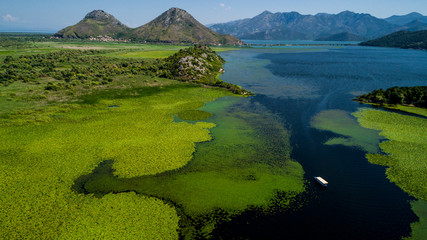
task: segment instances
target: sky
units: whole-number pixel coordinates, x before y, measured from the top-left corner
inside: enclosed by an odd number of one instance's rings
[[[221,23],[246,18],[251,18],[267,10],[273,12],[285,12],[296,11],[302,14],[328,13],[335,14],[347,10],[359,13],[368,13],[376,17],[385,18],[394,15],[403,15],[413,12],[418,12],[427,16],[427,0],[256,0],[137,0],[18,0],[0,0],[0,32],[11,32],[28,31],[53,33],[63,28],[77,23],[89,12],[96,9],[101,9],[113,15],[120,21],[130,27],[137,27],[147,23],[172,7],[176,7],[184,9],[203,24]]]

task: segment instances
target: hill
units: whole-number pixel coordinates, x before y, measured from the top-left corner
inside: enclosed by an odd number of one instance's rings
[[[365,46],[369,46],[392,47],[402,48],[421,49],[427,49],[427,30],[423,30],[421,31],[412,32],[408,31],[401,31],[390,34],[380,38],[361,43],[360,45]]]
[[[240,40],[232,36],[223,35],[213,31],[200,23],[184,10],[177,8],[171,8],[152,21],[144,25],[133,30],[131,35],[133,39],[154,42],[179,43],[190,43],[220,45],[228,44],[237,45],[243,44]]]
[[[238,94],[247,95],[252,94],[236,85],[224,82],[218,78],[219,74],[224,72],[223,67],[225,60],[214,52],[211,48],[203,45],[194,45],[196,46],[180,50],[179,52],[163,60],[163,63],[157,72],[159,76],[177,80],[190,82],[219,87],[228,89],[234,93]]]
[[[107,13],[102,10],[94,10],[86,15],[83,20],[76,24],[72,26],[67,27],[54,34],[55,37],[64,38],[83,38],[96,37],[101,35],[104,36],[106,35],[112,38],[119,38],[128,34],[130,28],[123,24],[113,16]]]
[[[382,19],[379,19],[368,14],[359,14],[348,11],[345,11],[338,14],[329,14],[321,13],[314,15],[303,15],[296,12],[274,13],[266,11],[252,18],[234,21],[226,23],[212,25],[210,28],[222,34],[230,34],[242,39],[263,39],[286,40],[311,40],[336,34],[345,32],[370,39],[394,32],[399,30],[399,26],[389,23]]]
[[[334,34],[329,36],[316,39],[316,41],[362,41],[367,40],[366,37],[359,36],[357,35],[346,32],[341,32],[343,33]]]
[[[385,18],[384,20],[392,24],[398,25],[402,26],[407,24],[413,21],[417,20],[424,23],[427,23],[427,16],[423,16],[422,14],[415,12],[413,12],[406,15],[394,15],[388,18]]]
[[[176,8],[171,8],[152,21],[138,28],[132,29],[123,24],[110,14],[100,10],[93,11],[86,15],[85,18],[75,25],[65,28],[54,34],[55,37],[62,38],[96,38],[108,41],[113,41],[121,38],[130,39],[135,41],[139,41],[180,44],[178,43],[197,44],[224,45],[243,45],[242,41],[233,36],[220,34],[204,26],[200,23],[184,10]]]

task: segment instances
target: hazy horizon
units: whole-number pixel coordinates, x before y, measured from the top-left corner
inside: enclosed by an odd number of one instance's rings
[[[335,14],[346,10],[358,13],[367,13],[379,18],[385,18],[395,15],[405,15],[412,12],[417,12],[427,16],[427,4],[422,0],[408,0],[404,3],[399,0],[379,0],[374,2],[367,0],[354,1],[338,0],[302,0],[297,2],[287,0],[283,1],[269,0],[264,1],[242,0],[233,0],[199,1],[191,0],[183,2],[175,0],[160,0],[155,2],[149,1],[125,0],[121,1],[101,0],[90,1],[76,0],[77,1],[47,0],[34,1],[28,0],[16,0],[0,3],[0,32],[34,32],[53,33],[65,27],[75,24],[92,10],[101,9],[113,15],[124,24],[132,28],[140,26],[150,21],[171,7],[176,7],[184,9],[203,24],[207,25],[217,23],[222,23],[247,18],[251,18],[265,11],[276,12],[290,12],[295,11],[305,15],[310,14],[324,13]]]

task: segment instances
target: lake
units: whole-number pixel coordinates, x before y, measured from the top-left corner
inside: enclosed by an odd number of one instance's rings
[[[339,47],[325,46],[291,47],[246,49],[219,53],[227,62],[224,67],[226,71],[220,79],[239,85],[257,94],[246,99],[251,104],[276,115],[284,127],[291,132],[292,158],[301,164],[305,172],[307,191],[301,198],[304,203],[300,208],[260,215],[256,210],[248,210],[228,222],[220,224],[213,232],[214,238],[261,239],[400,239],[410,233],[410,223],[416,221],[418,217],[412,212],[409,200],[414,200],[386,178],[385,167],[370,164],[365,157],[366,151],[362,148],[339,145],[324,145],[328,139],[340,136],[331,132],[318,130],[310,126],[312,119],[320,113],[329,110],[338,110],[352,118],[350,114],[360,107],[368,107],[352,101],[356,95],[380,88],[384,89],[395,86],[409,86],[426,85],[427,75],[427,51],[351,46]],[[313,181],[313,176],[322,176],[330,183],[326,190]]]

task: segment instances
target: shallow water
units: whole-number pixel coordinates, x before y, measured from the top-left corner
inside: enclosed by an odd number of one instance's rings
[[[410,208],[410,197],[386,178],[384,167],[370,164],[365,157],[366,151],[361,147],[323,144],[332,138],[344,137],[328,131],[315,129],[310,126],[311,120],[322,111],[339,110],[349,114],[357,110],[361,105],[351,100],[355,95],[380,88],[384,89],[395,86],[408,86],[425,85],[427,77],[427,51],[364,47],[317,47],[250,49],[220,53],[227,61],[222,79],[239,85],[256,93],[251,99],[252,104],[258,104],[281,118],[285,127],[291,131],[292,158],[299,162],[304,168],[306,178],[309,184],[305,198],[308,203],[297,210],[260,215],[255,211],[248,211],[219,226],[214,232],[214,237],[245,239],[315,239],[398,239],[411,233],[410,224],[418,219]],[[322,189],[312,181],[312,177],[320,175],[330,183],[326,190]]]

